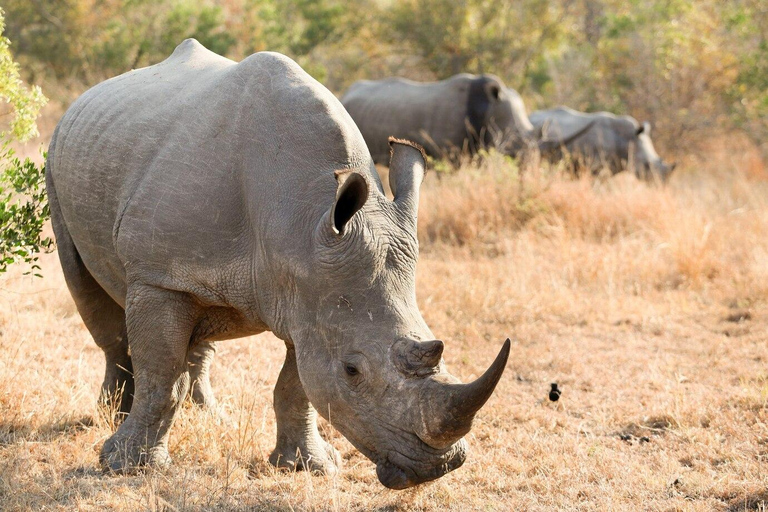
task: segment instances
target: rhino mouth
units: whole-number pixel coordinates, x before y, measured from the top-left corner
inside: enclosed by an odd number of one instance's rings
[[[465,462],[467,449],[466,443],[463,439],[456,443],[436,461],[432,464],[425,464],[420,461],[414,460],[398,452],[390,451],[384,460],[378,462],[376,470],[378,479],[385,487],[396,490],[406,489],[416,485],[437,479],[461,466]]]

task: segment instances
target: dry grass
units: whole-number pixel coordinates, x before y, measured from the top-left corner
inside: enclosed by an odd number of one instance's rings
[[[705,165],[688,162],[667,188],[648,187],[625,175],[603,182],[569,180],[543,171],[529,173],[521,183],[512,167],[496,156],[440,180],[430,175],[423,187],[420,226],[422,253],[418,277],[419,301],[428,323],[447,341],[446,360],[453,372],[467,380],[481,372],[507,335],[515,341],[507,372],[469,437],[472,452],[465,466],[436,482],[398,493],[379,486],[373,466],[326,424],[322,428],[345,458],[345,469],[335,479],[274,471],[267,462],[275,431],[270,398],[283,356],[282,342],[268,335],[222,343],[214,372],[214,386],[236,424],[229,427],[191,406],[185,407],[171,435],[172,469],[128,477],[102,477],[97,465],[98,450],[111,431],[94,409],[104,363],[69,298],[54,254],[43,258],[44,280],[13,274],[0,278],[0,509],[239,510],[764,510],[768,504],[768,351],[768,184],[761,164],[721,151]],[[564,389],[557,405],[545,400],[550,381]]]

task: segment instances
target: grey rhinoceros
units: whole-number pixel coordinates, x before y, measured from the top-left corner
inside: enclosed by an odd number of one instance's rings
[[[522,98],[514,89],[507,88],[499,78],[492,75],[459,74],[443,81],[422,83],[400,78],[391,78],[374,81],[364,80],[355,82],[343,96],[341,101],[361,131],[375,163],[387,164],[389,156],[388,138],[392,136],[414,141],[423,146],[429,155],[436,158],[455,157],[461,152],[474,153],[481,148],[494,147],[507,154],[516,155],[527,149],[549,150],[567,142],[580,133],[566,133],[556,139],[540,140],[540,135],[529,120]]]
[[[162,63],[115,77],[87,91],[68,109],[57,127],[49,148],[47,182],[52,219],[65,278],[81,316],[108,361],[102,393],[107,400],[119,386],[126,389],[120,408],[131,412],[101,449],[100,462],[106,471],[125,472],[143,464],[167,465],[169,428],[193,380],[201,389],[199,401],[213,401],[207,376],[214,342],[270,330],[284,341],[288,351],[274,391],[278,443],[269,461],[280,466],[335,472],[339,454],[318,435],[315,409],[376,464],[378,477],[386,487],[401,489],[439,477],[464,463],[467,448],[463,437],[500,379],[509,353],[509,339],[489,369],[473,383],[462,384],[445,370],[442,341],[436,340],[416,306],[415,273],[418,251],[416,224],[419,188],[426,165],[421,150],[412,143],[393,140],[390,181],[395,200],[387,200],[362,136],[338,100],[285,55],[261,52],[236,63],[212,53],[193,40],[186,40]]]
[[[559,133],[572,133],[582,131],[579,136],[556,148],[551,148],[542,155],[553,163],[562,160],[564,153],[570,154],[575,172],[582,168],[594,174],[598,173],[604,168],[608,168],[613,175],[630,168],[638,178],[646,180],[659,179],[665,183],[677,164],[666,164],[655,150],[651,137],[651,125],[647,122],[640,124],[635,118],[628,116],[617,116],[609,112],[585,113],[562,106],[551,109],[533,112],[530,117],[532,123],[538,129],[553,136]],[[585,126],[591,126],[585,131],[580,130]]]

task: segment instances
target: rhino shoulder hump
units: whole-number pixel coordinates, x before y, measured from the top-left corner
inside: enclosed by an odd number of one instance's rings
[[[237,64],[236,70],[241,80],[253,85],[257,85],[259,93],[268,97],[280,97],[290,101],[297,108],[305,108],[310,105],[331,104],[339,102],[335,96],[306,72],[300,65],[290,58],[280,53],[266,51],[253,54]]]
[[[478,76],[473,74],[467,73],[461,73],[452,76],[445,81],[452,82],[464,82],[471,81],[479,79],[487,79],[491,77],[491,75],[484,75]]]
[[[292,59],[280,53],[268,51],[263,51],[248,56],[236,65],[235,70],[240,79],[252,83],[257,82],[262,92],[279,89],[290,83],[303,86],[312,89],[317,89],[316,85],[322,87]]]
[[[276,70],[294,68],[301,69],[297,63],[286,55],[277,52],[269,51],[262,51],[253,54],[247,57],[238,64],[243,67],[254,66],[273,68]]]
[[[308,145],[303,149],[315,147],[318,154],[333,155],[344,160],[363,160],[366,152],[364,142],[355,124],[341,103],[332,93],[303,70],[295,61],[284,55],[273,52],[259,52],[248,57],[237,65],[237,71],[241,78],[261,96],[266,108],[283,122],[289,120],[284,116],[289,116],[292,136],[302,137],[313,143]]]

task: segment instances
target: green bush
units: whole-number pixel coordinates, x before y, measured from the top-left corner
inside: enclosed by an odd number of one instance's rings
[[[15,141],[26,141],[38,134],[36,122],[40,109],[47,101],[39,87],[26,88],[20,78],[18,65],[14,62],[10,50],[10,41],[2,35],[4,28],[4,13],[0,9],[0,97],[10,111],[10,119],[7,129],[0,133],[0,273],[5,272],[10,264],[21,261],[32,265],[30,272],[38,272],[37,253],[51,247],[53,241],[42,237],[43,225],[50,215],[44,185],[44,166],[38,166],[28,158],[23,161],[16,157],[10,145]]]
[[[0,184],[0,229],[2,233],[0,240],[0,273],[5,272],[10,264],[21,261],[32,265],[29,272],[40,277],[37,261],[39,252],[52,248],[52,239],[42,237],[44,222],[51,216],[44,185],[44,166],[38,166],[27,157],[24,161],[12,156],[13,152],[8,149],[2,159],[4,167]]]

